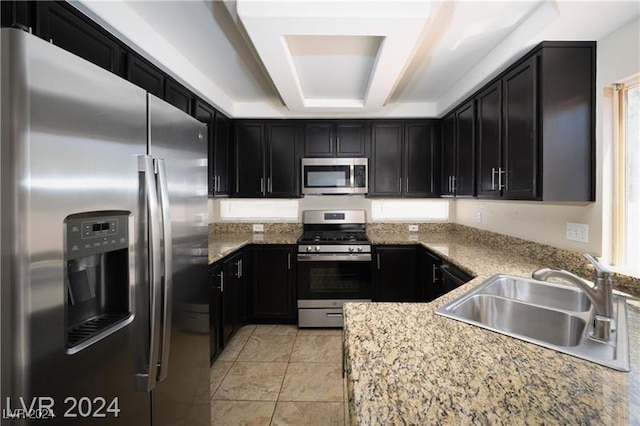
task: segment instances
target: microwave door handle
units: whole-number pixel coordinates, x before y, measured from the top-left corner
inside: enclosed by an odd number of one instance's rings
[[[160,281],[162,276],[161,263],[160,229],[159,216],[160,215],[154,164],[153,158],[147,155],[140,155],[139,160],[139,169],[144,175],[144,180],[148,213],[149,234],[148,238],[149,262],[149,282],[150,286],[149,299],[149,318],[150,328],[148,368],[147,372],[137,375],[142,389],[149,391],[155,388],[158,365],[160,332],[161,294],[161,285]]]
[[[164,300],[162,326],[162,348],[160,358],[158,376],[157,381],[162,381],[167,377],[169,364],[171,330],[172,326],[173,276],[172,245],[172,240],[169,197],[165,165],[163,159],[157,159],[159,196],[161,210],[164,257],[164,268],[163,272],[164,278]]]
[[[355,171],[355,167],[352,163],[350,166],[350,188],[355,188],[355,177],[354,175]]]

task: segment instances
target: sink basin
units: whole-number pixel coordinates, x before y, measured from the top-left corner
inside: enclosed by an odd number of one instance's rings
[[[556,310],[547,309],[513,300],[482,294],[477,294],[467,299],[455,307],[451,312],[456,315],[501,331],[516,334],[562,346],[574,346],[578,345],[587,323],[581,318]]]
[[[499,276],[483,289],[483,293],[494,295],[562,310],[584,312],[590,310],[592,305],[589,299],[585,293],[577,287],[560,284],[524,279],[519,277]]]
[[[613,368],[622,371],[629,371],[628,335],[626,321],[626,298],[614,296],[614,326],[609,340],[605,342],[593,339],[590,335],[593,312],[591,301],[581,289],[571,286],[506,275],[494,275],[465,294],[436,310],[437,314],[484,328]]]

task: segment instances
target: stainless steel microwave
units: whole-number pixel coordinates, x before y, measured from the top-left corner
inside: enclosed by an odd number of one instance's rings
[[[301,163],[302,177],[302,193],[311,195],[326,194],[366,194],[368,190],[368,158],[303,158]]]

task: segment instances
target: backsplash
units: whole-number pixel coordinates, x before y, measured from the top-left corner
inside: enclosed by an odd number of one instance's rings
[[[225,222],[221,223],[209,223],[209,232],[218,234],[235,233],[241,233],[248,234],[253,233],[253,223],[233,222]],[[298,234],[302,233],[302,223],[263,223],[264,233]]]

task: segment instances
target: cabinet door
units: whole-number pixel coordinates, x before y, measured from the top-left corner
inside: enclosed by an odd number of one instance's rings
[[[246,307],[246,300],[247,296],[246,285],[245,270],[246,264],[244,250],[224,262],[225,275],[229,275],[230,280],[233,284],[233,303],[232,307],[233,311],[233,331],[237,330],[241,325],[245,323],[247,314]]]
[[[214,194],[217,181],[214,170],[215,170],[214,164],[215,164],[214,154],[215,138],[215,110],[200,100],[198,99],[195,104],[194,116],[198,120],[207,125],[207,140],[208,162],[208,194],[211,198]]]
[[[334,126],[332,122],[306,122],[304,125],[304,157],[334,157],[334,141],[335,137],[334,132]]]
[[[538,152],[536,119],[537,109],[536,61],[535,55],[510,72],[503,78],[504,102],[504,156],[503,165],[506,173],[503,180],[504,186],[504,197],[511,199],[535,199],[537,195],[537,172]]]
[[[33,29],[35,20],[34,18],[35,6],[34,2],[24,1],[8,1],[4,0],[0,2],[0,25],[3,27],[8,27],[19,28],[26,30]]]
[[[89,23],[80,12],[76,11],[73,7],[62,2],[43,1],[36,2],[37,12],[37,18],[36,35],[82,58],[114,73],[120,75],[119,60],[120,48],[116,40],[95,24]]]
[[[229,178],[230,174],[229,167],[230,162],[229,153],[230,155],[231,123],[229,118],[216,111],[215,124],[215,140],[213,148],[214,150],[214,175],[217,182],[214,194],[216,196],[225,196],[229,195],[231,186]]]
[[[440,268],[441,259],[424,248],[422,251],[422,280],[421,284],[422,290],[422,301],[429,302],[439,297],[444,293]]]
[[[299,196],[299,184],[300,180],[298,162],[297,149],[297,126],[294,124],[267,124],[267,196],[271,197],[294,198]]]
[[[164,76],[161,71],[160,71],[147,61],[135,54],[130,52],[127,57],[127,80],[136,85],[144,89],[150,93],[162,99],[164,98]]]
[[[252,258],[253,283],[251,291],[252,309],[252,319],[257,322],[297,323],[296,315],[297,311],[295,305],[296,294],[295,281],[295,246],[262,245],[253,247]]]
[[[455,167],[456,165],[456,140],[455,136],[456,132],[456,120],[454,114],[450,114],[442,120],[442,168],[440,190],[441,195],[452,196],[454,195],[452,179],[456,173]]]
[[[235,293],[236,289],[236,282],[233,265],[229,260],[223,262],[222,269],[223,279],[222,277],[221,302],[222,307],[221,312],[221,340],[224,347],[227,344],[232,336],[235,329],[236,303],[236,297]]]
[[[235,129],[234,158],[235,168],[235,188],[234,195],[242,197],[264,197],[265,191],[264,166],[264,124],[257,122],[237,122]]]
[[[164,100],[179,109],[188,114],[191,114],[193,98],[190,92],[185,88],[174,81],[169,79],[165,79],[165,85]]]
[[[501,92],[501,82],[499,81],[484,89],[477,97],[477,121],[478,127],[477,156],[477,196],[495,198],[500,196],[501,190],[500,183],[504,181],[504,175],[500,173],[502,171],[501,162],[502,105]]]
[[[351,122],[346,121],[336,123],[336,147],[335,151],[337,157],[361,157],[365,156],[366,124],[361,122]]]
[[[456,196],[471,196],[475,195],[475,111],[473,100],[460,107],[456,112],[456,177],[454,185],[454,191]]]
[[[416,281],[417,264],[416,255],[416,246],[391,246],[387,247],[375,247],[375,259],[374,280],[372,301],[377,302],[414,302],[418,300],[415,283]]]
[[[405,183],[403,189],[403,195],[411,197],[432,197],[437,196],[436,178],[438,171],[437,164],[439,159],[437,151],[436,128],[436,124],[416,123],[405,123],[404,177]]]
[[[223,275],[221,264],[215,264],[210,270],[210,321],[209,325],[210,333],[210,358],[212,362],[222,350],[222,302],[221,295]]]
[[[372,126],[371,156],[370,163],[370,174],[369,196],[400,196],[402,192],[402,122],[374,122]]]

